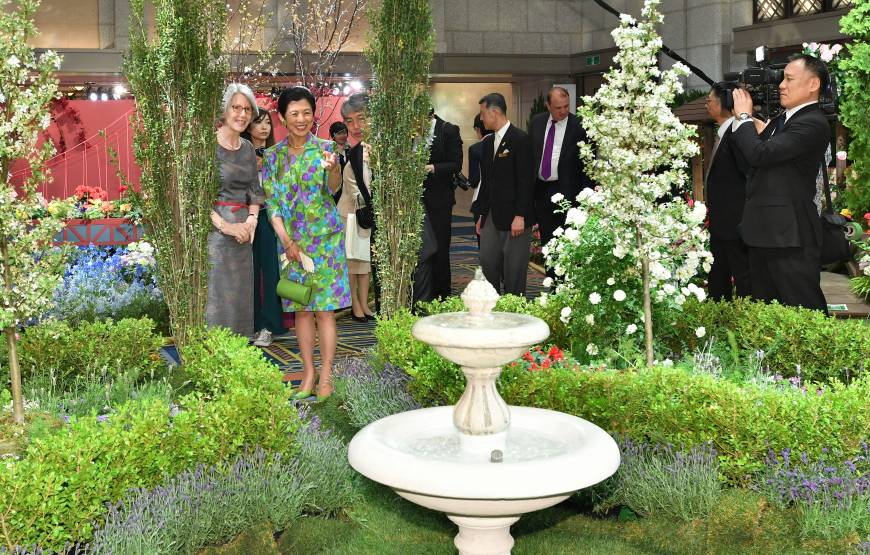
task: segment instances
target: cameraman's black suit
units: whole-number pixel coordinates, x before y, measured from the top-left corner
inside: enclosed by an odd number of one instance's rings
[[[745,189],[747,177],[748,166],[731,141],[731,119],[714,152],[706,180],[706,197],[709,213],[710,246],[714,261],[709,274],[708,283],[709,297],[714,300],[730,300],[733,294],[731,289],[736,289],[737,296],[745,297],[750,295],[750,278],[747,247],[742,241],[738,232],[738,225],[742,219],[746,197]],[[732,288],[732,276],[735,282]]]
[[[424,182],[423,202],[437,241],[437,249],[433,266],[434,271],[433,294],[437,297],[448,297],[451,293],[450,253],[452,208],[455,203],[455,196],[453,186],[453,176],[462,169],[463,158],[462,145],[458,126],[440,119],[436,114],[435,118],[434,135],[430,149],[430,155],[428,163],[434,165],[434,172],[429,174]]]
[[[732,142],[750,167],[746,189],[747,198],[740,230],[743,240],[748,245],[752,296],[763,301],[777,300],[782,304],[826,311],[826,302],[820,286],[820,252],[822,240],[822,225],[814,202],[817,172],[830,140],[830,128],[823,112],[816,103],[796,111],[767,141],[757,134],[751,121],[743,123],[732,135]]]

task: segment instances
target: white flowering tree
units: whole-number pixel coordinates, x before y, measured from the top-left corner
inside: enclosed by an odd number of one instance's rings
[[[626,299],[628,289],[615,282],[632,277],[624,275],[610,277],[585,299],[592,305],[598,305],[604,298],[641,307],[647,364],[653,364],[653,302],[682,304],[690,294],[703,300],[704,290],[689,282],[703,265],[707,270],[713,257],[706,250],[707,234],[701,225],[707,212],[704,205],[670,197],[671,191],[681,189],[687,179],[687,160],[697,154],[698,148],[691,138],[695,131],[683,125],[667,106],[682,88],[679,79],[689,71],[679,62],[671,70],[660,71],[656,56],[663,44],[655,29],[664,20],[658,9],[661,0],[646,0],[640,22],[623,13],[619,26],[612,34],[619,51],[604,83],[593,97],[585,97],[579,111],[590,141],[580,145],[587,172],[599,187],[581,192],[574,207],[563,201],[564,208],[568,210],[566,226],[546,248],[547,259],[562,281],[561,290],[571,286],[573,272],[577,271],[575,246],[588,220],[592,218],[612,242],[611,255],[620,261],[629,262],[623,271],[636,274],[642,299]],[[568,306],[561,310],[562,322],[574,317],[594,321],[582,310]],[[632,322],[625,329],[625,334],[633,334],[638,326]],[[587,352],[597,352],[596,345],[588,345]],[[607,286],[620,287],[609,294]]]
[[[36,186],[48,177],[43,171],[44,163],[52,153],[51,141],[45,140],[41,148],[36,148],[39,135],[50,123],[49,103],[57,94],[57,82],[53,75],[60,65],[60,57],[51,50],[38,57],[27,44],[38,34],[33,19],[39,4],[38,0],[0,0],[0,326],[6,338],[10,365],[14,421],[22,424],[24,416],[20,371],[17,354],[17,328],[26,320],[41,315],[48,309],[55,289],[60,281],[63,259],[61,251],[52,247],[52,240],[62,227],[64,214],[59,204],[47,205],[36,191]],[[23,158],[29,162],[32,172],[17,192],[11,181],[11,163]]]

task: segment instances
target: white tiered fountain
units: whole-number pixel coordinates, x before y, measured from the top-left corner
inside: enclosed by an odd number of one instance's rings
[[[615,441],[599,427],[580,418],[554,411],[525,407],[508,407],[494,386],[503,365],[520,357],[530,346],[539,344],[549,336],[549,329],[541,319],[526,315],[491,311],[499,297],[478,268],[475,278],[461,295],[468,312],[440,314],[420,319],[414,326],[412,335],[431,346],[445,358],[461,365],[467,380],[465,392],[455,406],[428,408],[393,415],[374,422],[360,431],[349,444],[349,460],[352,467],[368,478],[393,488],[400,496],[422,506],[445,513],[460,528],[454,542],[461,555],[509,555],[514,542],[509,528],[525,513],[547,508],[566,499],[574,492],[604,480],[615,472],[621,460]]]

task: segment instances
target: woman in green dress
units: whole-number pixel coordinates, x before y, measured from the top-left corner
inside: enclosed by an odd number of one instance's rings
[[[320,377],[317,392],[318,398],[325,398],[332,392],[331,373],[336,350],[337,335],[334,311],[351,305],[351,301],[344,241],[344,225],[337,211],[332,195],[341,184],[340,167],[333,142],[317,138],[311,132],[314,119],[315,99],[307,88],[291,87],[283,91],[278,99],[279,116],[289,133],[287,138],[265,151],[262,174],[270,220],[280,243],[279,248],[289,262],[281,273],[293,282],[304,282],[313,287],[312,299],[308,305],[301,305],[286,299],[282,302],[284,310],[296,314],[295,329],[303,361],[303,380],[294,398],[305,398],[311,395],[315,382],[314,352],[315,328],[319,340],[321,359]],[[309,274],[302,268],[303,254],[313,260],[314,270]]]

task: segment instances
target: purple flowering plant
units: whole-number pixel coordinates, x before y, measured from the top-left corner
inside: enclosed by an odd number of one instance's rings
[[[797,454],[786,448],[778,452],[770,449],[765,460],[765,466],[756,488],[778,507],[798,507],[801,515],[801,532],[804,537],[820,537],[826,539],[839,539],[856,533],[863,537],[870,535],[870,447],[864,442],[858,455],[847,458],[838,457],[825,448],[821,456],[813,460],[804,452]]]

